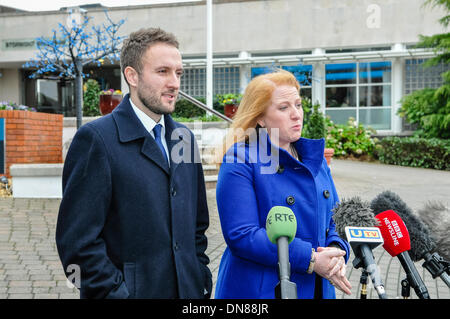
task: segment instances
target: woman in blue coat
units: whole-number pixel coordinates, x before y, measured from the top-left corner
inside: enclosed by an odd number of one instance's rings
[[[274,289],[279,280],[277,272],[277,247],[268,239],[265,227],[267,214],[273,206],[287,206],[295,213],[298,225],[296,236],[289,246],[291,270],[291,281],[296,282],[298,298],[335,298],[335,287],[350,295],[351,286],[345,275],[345,265],[350,253],[348,243],[337,235],[332,217],[332,209],[339,200],[324,154],[324,141],[301,138],[303,115],[299,93],[299,84],[291,73],[282,70],[259,76],[249,83],[234,119],[233,125],[225,140],[217,187],[217,201],[222,229],[227,246],[221,260],[214,298],[275,298]]]

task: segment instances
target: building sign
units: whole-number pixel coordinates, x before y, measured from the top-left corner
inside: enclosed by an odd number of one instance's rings
[[[5,120],[4,118],[0,118],[0,174],[5,174]]]
[[[36,40],[34,39],[9,39],[7,40],[2,40],[1,47],[2,51],[21,50],[32,50],[36,49]]]
[[[33,50],[37,49],[37,42],[36,38],[31,38],[33,39],[12,39],[2,40],[1,43],[1,50],[6,51],[29,50]],[[65,43],[65,40],[57,38],[57,45],[61,45]],[[53,41],[53,38],[44,38],[50,41]]]

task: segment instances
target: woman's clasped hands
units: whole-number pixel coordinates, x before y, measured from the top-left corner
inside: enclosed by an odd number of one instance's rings
[[[318,247],[316,252],[314,252],[315,260],[313,271],[322,277],[328,279],[331,284],[348,295],[352,294],[351,293],[351,285],[346,276],[346,266],[344,257],[346,253],[342,250],[337,248],[331,247]]]

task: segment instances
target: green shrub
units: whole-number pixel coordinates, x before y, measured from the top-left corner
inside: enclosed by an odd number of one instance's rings
[[[307,117],[304,121],[305,126],[302,132],[302,135],[307,138],[316,139],[325,138],[326,134],[325,118],[323,114],[319,109],[320,105],[316,103],[313,107],[313,111],[311,114],[310,107],[307,113]]]
[[[172,114],[173,117],[180,118],[186,118],[201,117],[205,115],[206,111],[200,108],[186,99],[179,99],[176,103],[175,107],[175,111]],[[205,98],[201,97],[197,98],[196,99],[205,104]]]
[[[242,98],[242,94],[239,94],[229,93],[227,94],[217,94],[215,97],[215,98],[219,104],[223,107],[225,105],[239,105]]]
[[[419,127],[414,136],[430,138],[441,138],[446,139],[450,138],[450,79],[446,79],[446,83],[437,89],[426,88],[421,90],[416,91],[402,98],[401,102],[402,106],[399,110],[398,114],[406,119],[410,123],[417,123]]]
[[[206,122],[219,122],[224,120],[214,115],[204,115],[204,116],[192,118],[180,117],[173,117],[173,121],[174,120],[178,122],[193,122],[197,121]]]
[[[450,140],[417,138],[417,137],[402,138],[398,137],[386,137],[381,140],[376,152],[381,163],[405,166],[440,169],[441,170],[450,170]]]
[[[326,119],[327,127],[326,148],[333,148],[335,151],[334,156],[339,157],[344,157],[353,156],[358,158],[365,155],[373,157],[375,146],[377,139],[371,137],[372,133],[375,133],[374,129],[366,128],[361,124],[357,125],[354,118],[350,118],[346,125],[340,124],[335,124],[328,118]]]
[[[336,124],[331,121],[329,117],[325,117],[319,110],[320,104],[312,105],[308,98],[303,98],[302,103],[304,114],[304,124],[302,134],[303,137],[315,139],[325,138],[327,148],[334,148],[334,157],[373,157],[375,146],[377,139],[370,136],[376,132],[372,129],[366,129],[362,124],[356,125],[354,118],[349,118],[348,124]]]
[[[99,95],[101,91],[100,87],[97,81],[93,79],[90,79],[85,82],[84,86],[83,107],[83,116],[100,116],[101,114],[99,108]]]

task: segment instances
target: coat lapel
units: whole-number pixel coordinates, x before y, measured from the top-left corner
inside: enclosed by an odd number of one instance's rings
[[[166,132],[165,136],[170,156],[171,163],[170,164],[170,172],[172,176],[181,162],[190,163],[194,163],[194,153],[193,153],[196,149],[193,144],[194,142],[191,138],[191,134],[187,128],[178,125],[169,115],[165,115],[165,122]]]
[[[168,174],[169,174],[169,166],[154,139],[144,127],[133,110],[129,101],[129,94],[127,94],[119,105],[115,109],[112,113],[114,119],[118,130],[119,138],[120,142],[125,143],[140,139],[144,140],[142,144],[141,153],[156,164]],[[166,135],[167,137],[167,130]]]

